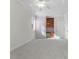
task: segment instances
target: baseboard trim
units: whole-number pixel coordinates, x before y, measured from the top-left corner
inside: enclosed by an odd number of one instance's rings
[[[32,39],[27,41],[26,41],[15,46],[15,47],[10,49],[10,53],[11,52],[20,47],[24,45],[32,40],[34,39]]]

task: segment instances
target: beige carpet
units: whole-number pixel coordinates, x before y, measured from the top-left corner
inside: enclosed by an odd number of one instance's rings
[[[55,40],[43,40],[45,39],[41,40],[38,39],[34,40],[33,40],[28,43],[25,44],[25,45],[18,48],[11,52],[11,56],[10,59],[68,59],[68,45],[67,40],[57,40],[59,41]]]

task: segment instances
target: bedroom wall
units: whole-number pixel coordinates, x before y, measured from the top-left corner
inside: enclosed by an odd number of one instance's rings
[[[34,34],[32,30],[31,19],[32,15],[33,15],[31,10],[26,8],[26,9],[16,0],[11,0],[10,5],[11,3],[10,8],[11,8],[10,15],[11,15],[10,18],[11,16],[10,21],[10,40],[11,38],[10,43],[10,47],[11,51],[20,46],[26,43],[34,38]],[[28,7],[27,5],[26,7]]]

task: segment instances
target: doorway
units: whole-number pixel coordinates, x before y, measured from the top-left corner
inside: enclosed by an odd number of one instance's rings
[[[46,38],[53,38],[55,34],[54,29],[54,18],[52,17],[46,17]]]

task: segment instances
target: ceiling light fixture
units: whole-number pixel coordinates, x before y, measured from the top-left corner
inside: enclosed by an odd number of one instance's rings
[[[29,5],[35,8],[33,9],[37,10],[41,10],[40,11],[44,9],[44,8],[48,8],[49,10],[48,2],[51,0],[37,0],[33,1],[33,4]]]
[[[36,0],[36,5],[41,11],[45,6],[46,8],[46,1],[44,0]]]
[[[43,0],[41,1],[39,0],[35,2],[37,3],[35,4],[40,5],[45,5],[46,3],[47,2]]]
[[[40,8],[42,8],[46,6],[46,3],[44,2],[37,2],[36,5]]]

